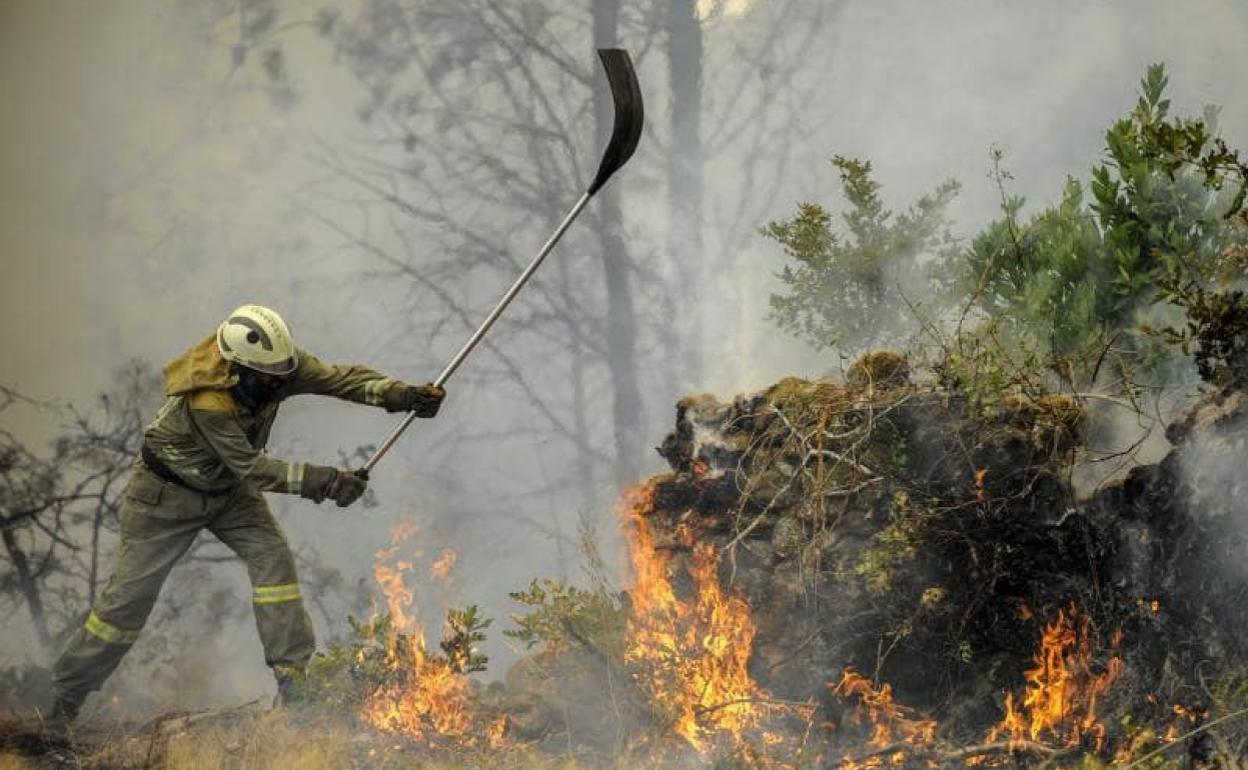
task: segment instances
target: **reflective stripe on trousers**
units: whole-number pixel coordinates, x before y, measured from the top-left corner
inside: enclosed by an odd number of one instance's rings
[[[298,583],[289,583],[269,586],[254,586],[253,591],[253,604],[259,605],[274,604],[301,600],[301,595]]]
[[[119,628],[101,619],[93,608],[89,614],[84,626],[85,630],[96,637],[108,643],[115,644],[132,644],[138,639],[140,631],[136,630],[127,630]]]

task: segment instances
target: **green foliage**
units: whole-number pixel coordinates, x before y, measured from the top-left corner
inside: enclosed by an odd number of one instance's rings
[[[316,654],[309,663],[306,678],[301,687],[307,702],[330,707],[357,706],[386,681],[391,669],[385,651],[385,639],[394,634],[392,621],[388,613],[369,622],[362,622],[348,616],[354,640],[346,644],[335,643],[325,650]]]
[[[1008,396],[1018,394],[1038,399],[1048,391],[1045,370],[1051,367],[1060,366],[1059,362],[1033,349],[1027,336],[1003,332],[1002,327],[1009,324],[1008,318],[988,317],[983,324],[973,330],[963,331],[951,337],[938,339],[942,352],[933,367],[938,382],[945,390],[958,393],[965,397],[971,409],[982,414],[987,412]]]
[[[395,661],[411,660],[417,647],[429,655],[422,639],[395,628],[393,618],[386,613],[367,622],[348,617],[354,639],[346,644],[335,644],[313,657],[309,664],[306,679],[302,686],[307,701],[323,706],[347,706],[360,704],[371,694],[396,677]],[[484,632],[492,623],[492,619],[482,618],[476,605],[448,610],[446,626],[440,645],[442,658],[455,672],[463,674],[485,671],[489,659],[478,651],[477,645],[487,639]]]
[[[958,187],[946,182],[898,217],[885,209],[868,162],[835,157],[847,206],[838,231],[832,213],[816,203],[802,203],[794,219],[769,223],[763,233],[783,246],[788,262],[778,275],[787,291],[771,296],[771,319],[817,347],[890,343],[900,339],[911,287],[922,286],[949,304],[937,307],[923,331],[936,337],[943,353],[938,366],[942,379],[990,405],[993,394],[1098,385],[1129,394],[1178,363],[1178,355],[1195,349],[1200,373],[1211,382],[1244,381],[1248,301],[1240,294],[1248,252],[1248,164],[1217,135],[1217,110],[1208,107],[1201,117],[1172,116],[1164,66],[1148,67],[1135,108],[1106,131],[1103,160],[1091,169],[1088,183],[1069,175],[1057,203],[1025,216],[1025,201],[1006,189],[1011,178],[999,149],[992,150],[993,177],[1000,193],[1000,215],[962,246],[952,245],[943,211]],[[957,307],[955,330],[940,326]]]
[[[1024,202],[1020,197],[1002,196],[1002,216],[973,238],[963,257],[964,282],[968,293],[978,296],[978,304],[997,325],[995,332],[1012,340],[1012,352],[1042,346],[1063,354],[1090,349],[1100,338],[1103,319],[1123,311],[1123,296],[1103,289],[1117,278],[1112,266],[1100,259],[1102,244],[1100,232],[1085,208],[1081,185],[1069,177],[1060,203],[1025,222],[1019,221]],[[1000,168],[1000,151],[993,152],[999,178],[1006,178]]]
[[[1209,109],[1202,119],[1169,118],[1170,101],[1162,97],[1167,82],[1162,65],[1153,65],[1142,83],[1141,97],[1130,117],[1117,122],[1106,134],[1108,162],[1093,169],[1092,187],[1096,201],[1093,206],[1118,274],[1117,290],[1121,293],[1138,291],[1140,283],[1157,279],[1165,270],[1208,278],[1218,274],[1224,250],[1234,242],[1234,231],[1226,226],[1226,219],[1240,210],[1244,200],[1244,179],[1248,177],[1248,170],[1214,133],[1217,111]]]
[[[1158,281],[1160,299],[1185,310],[1183,326],[1169,325],[1157,330],[1146,326],[1145,331],[1193,356],[1202,380],[1220,387],[1248,387],[1248,297],[1241,287],[1248,263],[1248,248],[1243,241],[1248,238],[1248,232],[1242,220],[1231,226],[1239,230],[1234,235],[1241,241],[1223,248],[1216,263],[1207,266],[1207,272],[1184,270],[1181,264],[1173,265]]]
[[[627,610],[620,601],[604,590],[584,590],[553,579],[533,580],[528,589],[508,594],[513,600],[529,608],[528,612],[510,616],[518,628],[505,630],[504,635],[522,643],[529,649],[542,644],[544,649],[556,652],[575,644],[606,655],[612,660],[623,660]]]
[[[440,648],[456,670],[462,673],[480,672],[486,670],[488,663],[488,657],[479,651],[476,645],[486,639],[485,631],[492,623],[492,619],[482,618],[476,605],[471,605],[465,608],[448,610],[446,632],[440,643]]]
[[[788,292],[770,296],[771,318],[784,328],[818,348],[836,345],[876,346],[902,339],[905,329],[897,323],[897,306],[903,301],[898,284],[928,289],[937,274],[938,254],[950,241],[944,211],[959,189],[957,182],[947,181],[897,216],[885,207],[869,162],[837,156],[831,161],[837,167],[848,208],[842,216],[845,233],[834,232],[832,214],[816,203],[802,203],[794,219],[768,223],[762,233],[781,244],[791,261],[778,275]]]
[[[993,151],[994,175],[1002,192],[1002,216],[973,239],[963,261],[962,287],[993,321],[1008,353],[1030,352],[1034,363],[1052,370],[1069,385],[1091,383],[1111,349],[1120,374],[1131,364],[1155,372],[1174,357],[1151,342],[1145,314],[1157,301],[1187,309],[1177,288],[1228,274],[1226,252],[1244,233],[1226,220],[1244,204],[1244,164],[1215,135],[1213,110],[1200,119],[1169,117],[1170,101],[1163,96],[1167,81],[1162,65],[1152,65],[1143,81],[1137,106],[1127,118],[1118,121],[1105,133],[1105,160],[1091,171],[1092,202],[1085,202],[1083,185],[1069,177],[1060,202],[1023,221],[1020,216],[1023,200],[1005,193],[1000,151]],[[1166,324],[1174,319],[1173,308],[1161,311]]]

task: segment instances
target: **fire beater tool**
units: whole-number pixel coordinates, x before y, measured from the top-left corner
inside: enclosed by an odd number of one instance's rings
[[[614,120],[613,131],[594,179],[536,255],[469,339],[433,382],[438,386],[444,385],[464,360],[480,342],[501,314],[527,282],[592,197],[632,156],[642,133],[644,114],[642,95],[629,54],[623,49],[600,49],[598,53],[606,72],[614,103]],[[415,413],[409,413],[387,437],[357,473],[365,478],[416,418]]]

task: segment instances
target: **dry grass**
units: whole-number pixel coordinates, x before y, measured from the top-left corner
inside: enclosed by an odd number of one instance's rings
[[[86,767],[106,767],[112,770],[349,770],[366,767],[375,770],[585,770],[590,766],[565,756],[549,754],[521,744],[497,752],[483,747],[458,749],[446,747],[429,751],[394,737],[380,736],[353,728],[335,715],[317,716],[280,710],[262,712],[250,710],[211,716],[181,727],[177,720],[128,732],[119,730],[82,763]],[[38,770],[33,766],[18,763],[6,766],[0,758],[0,770]],[[622,768],[619,764],[604,766]]]
[[[350,741],[343,726],[320,720],[297,719],[282,710],[264,713],[238,712],[177,728],[172,725],[158,726],[131,735],[118,735],[99,748],[90,759],[90,763],[125,770],[321,770],[342,770],[353,766],[349,756]]]
[[[301,725],[294,725],[283,711],[260,715],[241,750],[242,767],[251,768],[261,767],[270,770],[337,770],[351,766],[348,736],[342,726],[326,722],[318,722]]]
[[[228,770],[231,766],[231,749],[234,745],[226,730],[218,727],[199,733],[184,733],[175,735],[170,738],[165,751],[164,770]]]
[[[543,755],[535,753],[526,753],[510,757],[492,758],[488,755],[468,756],[462,759],[426,759],[418,762],[410,757],[398,764],[381,765],[389,770],[456,770],[588,770],[591,766],[579,763],[572,759]],[[605,765],[595,765],[592,767],[614,770],[632,770],[621,765],[609,763]]]
[[[7,753],[0,753],[0,770],[34,770],[33,766],[21,757],[15,754]]]

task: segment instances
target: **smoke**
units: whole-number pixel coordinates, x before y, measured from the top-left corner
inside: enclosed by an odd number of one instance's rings
[[[1192,114],[1208,103],[1224,105],[1222,129],[1231,146],[1242,146],[1248,135],[1248,105],[1233,91],[1234,62],[1242,60],[1248,25],[1234,2],[1202,2],[1187,12],[1161,2],[1088,4],[1071,2],[1011,8],[978,0],[960,0],[938,5],[900,2],[850,3],[810,53],[805,72],[818,73],[817,97],[798,107],[794,119],[803,127],[801,155],[760,221],[792,217],[799,200],[837,204],[837,176],[826,159],[833,153],[871,160],[889,206],[898,211],[948,176],[962,181],[963,189],[949,211],[955,234],[967,238],[998,212],[998,193],[989,179],[989,147],[1002,147],[1014,179],[1011,191],[1028,199],[1024,213],[1058,202],[1067,173],[1083,178],[1100,155],[1104,129],[1134,106],[1136,85],[1149,62],[1166,61],[1176,111]],[[719,364],[708,384],[723,392],[755,388],[771,382],[779,371],[815,373],[835,368],[835,361],[816,361],[806,348],[783,338],[758,319],[767,313],[767,287],[780,259],[775,245],[757,237],[746,242],[720,295],[707,303],[732,307],[740,322],[706,358]]]
[[[335,57],[304,3],[275,3],[286,29],[269,41],[244,40],[235,3],[156,0],[120,5],[71,0],[29,0],[0,7],[0,93],[12,107],[0,141],[0,247],[5,255],[0,322],[5,327],[0,382],[41,398],[84,404],[105,387],[115,362],[137,356],[161,364],[210,332],[226,310],[247,300],[267,303],[283,312],[302,345],[329,361],[362,361],[409,381],[429,380],[470,329],[451,320],[418,339],[403,336],[409,284],[374,280],[382,265],[323,223],[372,234],[384,224],[360,200],[360,189],[325,167],[327,153],[367,160],[395,150],[392,131],[356,119],[364,88]],[[1005,5],[987,0],[928,3],[819,1],[831,20],[810,47],[799,48],[800,23],[774,44],[804,52],[788,84],[726,65],[779,4],[716,3],[705,33],[707,111],[790,84],[809,99],[778,102],[757,118],[787,129],[783,171],[765,186],[747,160],[750,146],[714,145],[705,172],[709,265],[697,310],[706,326],[702,388],[723,394],[756,389],[790,373],[817,374],[839,367],[835,358],[816,354],[764,321],[781,255],[756,230],[767,221],[791,216],[799,200],[836,203],[836,174],[825,160],[834,153],[871,159],[888,201],[898,210],[950,175],[965,183],[951,214],[955,230],[968,235],[996,212],[996,192],[985,178],[991,145],[1006,147],[1018,190],[1038,207],[1057,199],[1065,173],[1082,174],[1098,156],[1103,128],[1134,103],[1133,87],[1149,61],[1167,61],[1178,111],[1222,103],[1222,130],[1233,146],[1248,144],[1248,104],[1235,87],[1235,76],[1248,62],[1248,21],[1235,0],[1206,0],[1179,7],[1162,1]],[[426,523],[427,550],[453,545],[460,554],[462,600],[503,618],[507,592],[542,574],[577,575],[577,522],[609,518],[614,487],[600,481],[595,505],[562,488],[519,499],[513,491],[560,474],[570,459],[552,438],[494,444],[487,436],[536,420],[533,405],[517,390],[483,385],[484,359],[453,384],[444,417],[413,430],[373,476],[380,507],[338,511],[279,496],[271,502],[293,542],[311,548],[342,577],[338,628],[314,612],[322,638],[338,634],[391,524],[404,512]],[[214,698],[264,692],[259,646],[246,614],[241,565],[213,570],[208,582],[245,610],[223,635],[212,615],[177,620],[199,647],[186,658],[210,667]],[[327,463],[386,434],[394,419],[360,406],[307,399],[284,406],[271,443],[273,454]],[[651,144],[619,180],[628,233],[652,245],[668,222],[654,184],[667,160]],[[2,414],[7,428],[39,445],[57,432],[56,418],[29,410]],[[668,425],[675,392],[647,391],[643,435],[656,442]],[[657,53],[639,65],[647,97],[661,105],[664,84]],[[495,293],[492,285],[453,286],[469,300]],[[652,112],[649,143],[665,136],[664,114]],[[178,698],[210,686],[184,674]],[[515,349],[515,359],[537,371],[548,364]],[[510,654],[494,637],[489,652],[501,667]],[[765,189],[741,214],[741,192]],[[290,81],[275,103],[274,72]],[[571,139],[590,156],[593,136]],[[349,19],[357,4],[343,1],[336,8]],[[537,246],[516,241],[516,255]]]
[[[731,19],[745,15],[756,5],[757,0],[698,0],[696,7],[696,14],[700,21],[707,22],[716,21],[722,18]]]
[[[1248,542],[1248,520],[1245,516],[1245,484],[1242,466],[1245,421],[1242,393],[1208,394],[1170,430],[1171,437],[1180,446],[1174,455],[1172,464],[1187,511],[1201,526],[1205,540],[1200,544],[1215,556],[1205,553],[1189,567],[1194,573],[1205,575],[1208,583],[1217,586],[1239,586],[1248,580],[1248,564],[1243,557],[1244,544]]]

